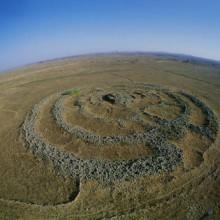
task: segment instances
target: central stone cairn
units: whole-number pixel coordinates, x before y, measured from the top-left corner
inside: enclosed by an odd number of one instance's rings
[[[101,148],[110,145],[115,147],[125,145],[134,148],[138,145],[150,146],[152,153],[145,157],[125,160],[83,159],[77,157],[70,153],[60,149],[56,146],[45,141],[38,133],[36,127],[42,107],[47,103],[49,97],[47,97],[33,107],[32,111],[27,116],[24,122],[22,132],[26,142],[26,147],[32,151],[32,153],[52,161],[57,168],[65,174],[70,176],[80,181],[84,181],[94,179],[106,183],[119,180],[126,180],[141,176],[173,171],[179,165],[183,162],[183,152],[174,142],[183,138],[189,130],[206,137],[213,141],[215,140],[217,133],[217,121],[212,110],[201,101],[195,97],[184,92],[173,91],[158,86],[142,84],[115,86],[108,89],[91,89],[91,91],[81,91],[76,93],[71,90],[66,91],[56,94],[58,97],[53,106],[51,113],[57,126],[73,136],[75,139],[79,139],[89,146],[91,144]],[[65,103],[66,99],[73,99],[73,104],[72,106],[79,115],[84,115],[101,123],[107,123],[110,127],[115,126],[124,131],[126,134],[101,135],[80,125],[76,125],[68,121],[65,117]],[[201,125],[192,124],[189,120],[191,112],[186,99],[188,99],[201,109],[205,117],[205,124]],[[128,124],[137,124],[141,127],[141,131],[128,128]]]

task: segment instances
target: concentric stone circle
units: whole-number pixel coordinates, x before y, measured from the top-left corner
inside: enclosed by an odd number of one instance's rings
[[[80,90],[80,94],[75,95],[68,90],[55,94],[57,99],[53,106],[51,113],[57,126],[73,136],[75,139],[79,139],[88,145],[92,144],[98,147],[103,148],[108,145],[112,145],[116,147],[119,145],[127,145],[132,148],[139,144],[150,146],[152,154],[146,157],[137,158],[132,160],[119,160],[83,159],[61,149],[41,137],[36,128],[42,108],[49,100],[50,96],[45,98],[33,107],[32,111],[28,114],[24,122],[22,132],[25,139],[27,148],[31,150],[32,153],[51,160],[61,171],[79,181],[84,181],[93,179],[107,183],[112,181],[133,179],[140,176],[151,175],[172,171],[183,163],[183,150],[172,141],[181,140],[189,130],[207,138],[214,142],[217,134],[217,130],[218,126],[216,118],[212,110],[203,102],[194,96],[184,92],[172,90],[158,86],[139,83],[135,83],[131,85],[122,85],[104,89]],[[110,127],[115,126],[117,131],[120,126],[123,134],[102,135],[81,125],[70,122],[65,116],[66,112],[65,103],[68,98],[72,103],[72,107],[78,116],[83,115],[88,118],[95,120],[102,126],[103,123]],[[203,123],[198,125],[191,123],[190,118],[191,111],[188,101],[192,102],[196,106],[201,109],[205,119]],[[139,131],[135,130],[134,124],[139,126]]]

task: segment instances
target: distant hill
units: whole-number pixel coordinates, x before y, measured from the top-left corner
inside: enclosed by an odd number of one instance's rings
[[[172,60],[187,63],[191,63],[196,64],[214,66],[212,67],[220,68],[220,61],[211,59],[193,56],[192,55],[180,54],[164,52],[143,52],[139,51],[131,52],[120,52],[117,51],[113,52],[106,52],[82,54],[69,56],[53,58],[52,59],[42,60],[35,62],[30,63],[0,71],[0,74],[7,73],[7,72],[15,70],[15,69],[27,66],[30,66],[34,64],[41,64],[49,62],[60,61],[58,60],[86,58],[110,56],[130,56],[147,57],[151,57],[156,59],[165,60]]]
[[[121,54],[135,56],[133,55],[142,56],[154,57],[160,59],[172,60],[179,61],[187,63],[193,63],[198,64],[211,65],[220,68],[220,61],[210,59],[206,58],[198,57],[190,55],[183,54],[179,54],[163,52],[120,52],[115,54]]]
[[[112,56],[116,55],[133,56],[140,56],[153,57],[157,59],[161,59],[178,61],[182,62],[187,63],[201,64],[208,65],[220,68],[220,61],[206,58],[198,57],[190,55],[173,53],[163,52],[142,52],[139,51],[135,52],[114,52],[98,53],[84,54],[80,55],[76,55],[48,60],[37,62],[40,63],[44,63],[44,62],[60,60],[65,59],[74,59],[81,58],[85,57],[85,58],[97,56],[97,57],[102,56]]]

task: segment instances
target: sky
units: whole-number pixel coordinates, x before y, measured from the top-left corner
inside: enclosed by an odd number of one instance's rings
[[[175,53],[181,53],[220,60],[220,0],[0,0],[0,71],[5,70],[30,63],[61,57],[81,54],[101,52],[124,51],[159,51]]]

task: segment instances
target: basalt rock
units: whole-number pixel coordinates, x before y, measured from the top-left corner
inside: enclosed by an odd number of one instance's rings
[[[80,114],[87,114],[87,116],[102,120],[110,124],[115,122],[120,126],[126,129],[127,122],[131,122],[140,123],[146,125],[146,129],[141,132],[135,132],[125,135],[109,135],[104,136],[80,126],[69,123],[64,116],[64,106],[65,99],[69,97],[60,93],[57,94],[58,98],[53,107],[52,112],[55,123],[75,138],[85,142],[89,146],[91,144],[101,147],[108,145],[116,146],[125,144],[134,147],[138,144],[150,147],[153,153],[145,158],[139,158],[131,160],[124,160],[112,161],[93,159],[82,159],[78,158],[72,154],[68,153],[49,143],[40,136],[36,128],[36,125],[43,106],[48,102],[49,97],[43,99],[40,103],[35,105],[32,110],[27,116],[24,122],[22,130],[23,136],[26,142],[26,146],[32,153],[49,160],[63,173],[81,181],[93,179],[108,183],[113,181],[130,179],[146,175],[154,175],[163,172],[170,172],[183,162],[183,152],[179,147],[169,141],[172,140],[178,140],[185,136],[186,132],[189,130],[206,136],[212,140],[216,139],[218,125],[215,115],[209,107],[197,98],[186,93],[180,92],[175,92],[159,87],[149,85],[139,84],[131,88],[127,87],[120,89],[116,88],[116,92],[112,93],[104,90],[97,90],[89,95],[96,96],[91,104],[102,106],[102,102],[107,102],[115,106],[126,108],[131,112],[133,103],[140,99],[140,103],[146,100],[151,89],[157,94],[155,103],[150,102],[146,105],[156,105],[164,101],[160,97],[159,93],[164,93],[180,108],[181,112],[177,118],[171,120],[145,112],[141,107],[132,112],[131,117],[126,115],[124,118],[110,119],[105,119],[101,116],[95,116],[95,113],[86,112],[86,99],[82,100],[79,99],[74,102],[73,108],[78,108]],[[206,117],[207,124],[201,126],[197,126],[189,123],[188,117],[190,114],[190,109],[186,102],[181,99],[181,96],[187,97],[201,109]],[[146,116],[150,118],[153,123],[149,126],[145,119]]]

